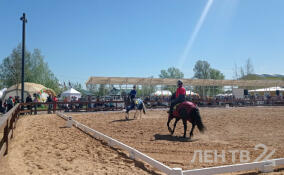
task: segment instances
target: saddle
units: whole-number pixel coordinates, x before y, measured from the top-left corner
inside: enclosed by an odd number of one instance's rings
[[[179,103],[174,106],[173,111],[173,116],[178,117],[179,115],[179,111],[181,108],[185,108],[187,112],[187,113],[191,112],[192,108],[193,109],[198,107],[193,103],[188,101],[184,101],[184,102]]]
[[[177,103],[173,108],[173,110],[174,112],[181,103]]]
[[[181,103],[177,103],[173,108],[173,116],[177,116],[175,117],[179,116],[178,111],[179,108],[178,108]]]
[[[134,101],[135,105],[140,105],[143,101],[142,100],[138,98],[139,99],[135,99]]]

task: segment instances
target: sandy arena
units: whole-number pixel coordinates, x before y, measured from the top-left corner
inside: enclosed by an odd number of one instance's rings
[[[276,150],[272,158],[284,158],[284,107],[247,107],[243,108],[201,108],[200,110],[203,122],[207,129],[206,134],[200,134],[196,127],[192,141],[182,139],[176,136],[182,136],[183,132],[183,127],[182,122],[178,123],[174,136],[170,136],[166,126],[167,118],[166,110],[148,110],[146,115],[142,115],[142,119],[125,121],[123,112],[91,113],[66,113],[76,120],[90,127],[116,139],[130,146],[171,167],[182,167],[184,170],[221,165],[232,164],[232,155],[227,151],[234,150],[246,150],[250,152],[250,162],[254,161],[263,151],[261,150],[254,150],[255,145],[262,143],[268,146],[268,154],[274,149]],[[101,142],[94,139],[74,128],[63,128],[65,121],[54,115],[38,115],[36,116],[26,116],[19,120],[16,131],[16,137],[12,140],[8,156],[1,161],[5,168],[0,170],[0,174],[16,175],[21,174],[161,174],[147,164],[129,159],[122,151],[110,148]],[[199,162],[198,158],[193,162],[191,162],[195,150],[217,150],[219,154],[224,149],[226,157],[224,164],[219,157],[218,162],[212,163]],[[284,166],[278,168],[277,172],[269,174],[284,174]],[[239,174],[254,175],[259,173],[252,171],[248,172],[236,173]],[[240,157],[237,153],[235,163],[240,163]],[[188,137],[191,126],[189,123],[187,135]],[[129,116],[133,119],[133,111]]]

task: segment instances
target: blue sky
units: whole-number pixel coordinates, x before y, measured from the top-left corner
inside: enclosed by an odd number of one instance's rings
[[[186,78],[191,78],[193,74],[193,67],[197,60],[206,60],[215,68],[225,74],[226,79],[232,79],[235,64],[241,66],[245,64],[246,59],[250,58],[253,62],[255,73],[284,74],[284,19],[284,0],[158,0],[86,0],[82,1],[68,0],[50,0],[46,1],[28,0],[0,0],[0,61],[11,53],[12,49],[16,47],[21,41],[21,23],[19,19],[24,11],[26,13],[28,21],[26,29],[26,47],[30,52],[35,48],[40,48],[50,68],[60,80],[84,83],[91,76],[103,76],[158,77],[160,70],[173,66],[178,67],[184,72]],[[203,20],[200,19],[203,13]]]

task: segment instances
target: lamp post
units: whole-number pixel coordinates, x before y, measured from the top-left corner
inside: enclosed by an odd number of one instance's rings
[[[22,69],[21,84],[22,85],[21,88],[21,101],[23,104],[24,100],[24,73],[25,57],[25,23],[27,23],[27,19],[26,18],[25,13],[23,13],[23,16],[19,19],[23,21],[22,34]]]

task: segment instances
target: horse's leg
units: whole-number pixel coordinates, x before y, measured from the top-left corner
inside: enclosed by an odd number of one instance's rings
[[[174,125],[174,127],[171,133],[172,136],[174,132],[176,127],[177,122],[181,119],[180,118],[176,118]]]
[[[169,117],[168,116],[167,128],[168,126],[168,130],[171,134],[172,130],[169,125],[171,121],[173,118]]]
[[[136,108],[135,110],[134,119],[136,119],[136,115],[138,110]]]
[[[129,115],[130,107],[128,105],[126,108],[126,112],[125,119],[128,120],[129,119]]]
[[[195,125],[196,124],[192,123],[192,127],[190,133],[190,140],[193,135],[193,133],[195,126]]]
[[[184,133],[183,138],[186,138],[186,134],[187,126],[187,120],[183,118],[182,120],[183,120],[184,129]]]
[[[129,118],[129,114],[130,113],[126,112],[125,119],[128,120]]]

